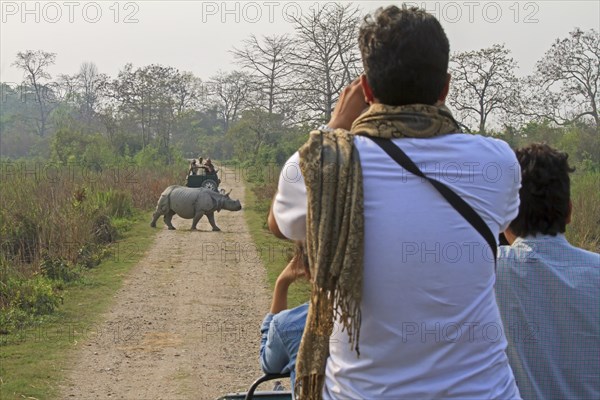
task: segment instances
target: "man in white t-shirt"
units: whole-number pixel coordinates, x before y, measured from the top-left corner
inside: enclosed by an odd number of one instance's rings
[[[366,74],[345,90],[326,129],[350,129],[362,172],[362,205],[364,221],[363,256],[359,327],[360,336],[353,339],[348,335],[347,318],[337,318],[330,339],[322,394],[324,398],[379,399],[465,398],[480,399],[498,398],[507,399],[520,398],[505,352],[506,342],[494,293],[494,257],[485,240],[436,190],[429,182],[406,171],[385,153],[369,136],[385,137],[401,148],[426,175],[447,185],[473,208],[495,235],[503,231],[517,214],[519,204],[520,170],[513,152],[505,142],[481,136],[460,133],[446,109],[437,107],[444,102],[449,86],[448,64],[449,44],[442,28],[434,17],[421,10],[392,6],[378,11],[361,26],[359,42]],[[310,213],[307,226],[307,186],[300,166],[309,164],[297,152],[285,163],[269,217],[269,227],[275,235],[294,240],[306,240],[314,213]],[[360,345],[360,354],[348,343],[354,340]],[[437,128],[444,124],[455,127],[444,131]]]

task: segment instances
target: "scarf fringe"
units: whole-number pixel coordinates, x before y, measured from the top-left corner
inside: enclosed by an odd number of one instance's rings
[[[296,380],[295,393],[295,397],[298,399],[322,399],[322,390],[324,383],[325,378],[324,374],[312,374],[307,376],[303,377],[299,380]]]

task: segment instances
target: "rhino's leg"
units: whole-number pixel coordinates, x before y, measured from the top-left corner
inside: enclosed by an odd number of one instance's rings
[[[197,212],[193,219],[192,224],[191,230],[195,230],[197,229],[197,225],[200,220],[204,215],[204,212],[200,211],[201,212]]]
[[[164,214],[159,210],[158,206],[157,208],[153,215],[153,218],[150,225],[152,228],[156,228],[156,223],[159,217]]]
[[[220,231],[220,228],[216,225],[214,217],[214,212],[209,212],[211,213],[207,213],[207,217],[211,226],[213,231]]]
[[[168,212],[164,214],[164,221],[166,225],[167,225],[169,230],[174,230],[177,229],[173,226],[171,221],[173,216],[175,215],[175,212],[171,210],[168,211]]]

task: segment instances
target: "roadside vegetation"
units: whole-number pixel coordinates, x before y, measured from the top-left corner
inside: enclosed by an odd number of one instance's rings
[[[45,307],[44,312],[29,313],[17,307],[16,312],[24,317],[19,322],[13,321],[8,334],[0,335],[0,399],[50,399],[57,398],[61,381],[67,368],[76,353],[71,351],[79,343],[109,334],[117,342],[124,340],[135,331],[132,326],[120,326],[109,332],[101,330],[99,317],[110,307],[114,294],[131,268],[136,264],[153,241],[154,235],[148,227],[149,213],[136,212],[127,222],[127,228],[120,231],[118,240],[105,248],[103,260],[93,267],[78,266],[70,270],[71,280],[49,279],[41,272],[28,280],[22,279],[19,286],[39,288],[22,296],[41,311],[40,307]],[[46,296],[40,296],[40,287],[44,287]],[[72,268],[70,264],[65,262],[64,268]]]
[[[263,166],[246,167],[246,170],[255,172],[246,174],[245,198],[246,202],[244,206],[245,215],[253,241],[259,251],[262,261],[266,268],[268,285],[271,293],[274,288],[275,282],[280,273],[294,254],[295,247],[294,242],[277,238],[270,233],[267,226],[267,217],[272,198],[276,191],[280,167],[272,165],[269,171]],[[310,293],[310,283],[306,280],[295,281],[289,289],[288,296],[288,308],[294,307],[308,301]]]
[[[142,157],[149,149],[133,157],[119,157],[107,154],[102,162],[90,163],[83,158],[84,151],[73,150],[65,155],[64,161],[55,155],[47,160],[32,158],[0,161],[0,171],[2,183],[2,205],[0,215],[0,398],[53,398],[70,354],[68,350],[78,342],[100,334],[95,327],[98,318],[109,305],[114,294],[129,270],[141,257],[152,242],[155,232],[149,228],[150,212],[164,188],[174,183],[182,183],[187,165],[182,161],[176,168],[160,161],[161,166],[146,161]],[[57,134],[52,144],[57,145],[60,138]]]
[[[74,165],[64,166],[38,163],[30,161],[24,162],[3,161],[2,166],[2,207],[0,211],[0,307],[0,336],[10,334],[44,321],[46,317],[58,309],[68,295],[68,288],[84,279],[88,271],[97,267],[105,258],[109,257],[123,236],[140,217],[140,213],[154,206],[159,195],[165,187],[177,180],[167,168],[162,170],[144,169],[135,164],[114,165],[98,172]]]
[[[571,194],[573,206],[573,210],[572,221],[567,227],[566,235],[571,244],[600,254],[600,171],[597,170],[573,174],[571,184]]]

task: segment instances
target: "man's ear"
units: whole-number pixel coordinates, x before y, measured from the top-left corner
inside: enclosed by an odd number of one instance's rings
[[[569,224],[571,222],[572,212],[572,202],[573,201],[569,200],[568,207],[567,216],[565,222],[565,224]]]
[[[448,73],[447,72],[446,82],[440,94],[438,99],[438,103],[444,103],[449,92],[451,77],[452,76]]]
[[[367,80],[366,74],[362,74],[360,77],[360,82],[363,92],[365,96],[365,102],[369,104],[372,104],[375,100],[372,89],[369,84]]]

